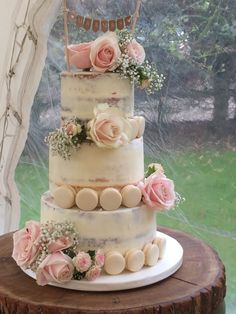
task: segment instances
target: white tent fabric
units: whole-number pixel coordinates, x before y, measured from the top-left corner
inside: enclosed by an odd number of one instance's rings
[[[26,141],[29,124],[30,111],[40,80],[47,52],[47,40],[56,16],[61,6],[61,0],[12,0],[7,2],[5,1],[0,1],[0,40],[1,44],[0,55],[0,234],[17,229],[20,217],[20,207],[19,196],[14,179],[15,170]]]

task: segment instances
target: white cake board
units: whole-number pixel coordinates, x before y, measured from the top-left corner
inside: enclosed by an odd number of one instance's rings
[[[123,290],[141,287],[149,285],[160,281],[168,277],[174,273],[179,269],[182,264],[183,258],[183,249],[179,242],[173,238],[161,232],[157,232],[157,236],[166,237],[166,246],[163,258],[159,260],[155,266],[149,267],[143,267],[140,271],[132,273],[133,272],[126,271],[119,275],[111,276],[106,274],[102,275],[94,281],[80,280],[71,280],[70,282],[62,284],[54,283],[50,283],[50,285],[63,288],[84,291],[114,291]],[[26,274],[35,279],[36,278],[35,273],[28,269],[24,270],[22,269]]]

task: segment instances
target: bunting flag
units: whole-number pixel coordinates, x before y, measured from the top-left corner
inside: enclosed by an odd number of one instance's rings
[[[95,32],[100,31],[105,32],[110,31],[114,31],[117,29],[121,30],[125,28],[126,27],[130,27],[133,16],[129,15],[130,16],[121,17],[117,19],[113,19],[109,20],[105,19],[98,19],[77,15],[76,12],[72,11],[68,11],[68,21],[72,22],[76,24],[78,28],[83,28],[87,31],[91,31]]]

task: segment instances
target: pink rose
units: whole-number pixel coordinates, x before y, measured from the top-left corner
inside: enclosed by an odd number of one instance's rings
[[[96,266],[92,266],[86,274],[86,276],[85,276],[87,280],[92,281],[93,281],[99,277],[101,273],[101,268],[99,266],[95,265]]]
[[[69,123],[65,126],[65,130],[67,134],[73,136],[81,132],[82,129],[80,125],[77,125],[73,123]]]
[[[77,128],[75,124],[71,123],[70,122],[67,126],[66,124],[66,132],[68,135],[72,135],[72,136],[76,135],[77,131]]]
[[[144,62],[145,58],[145,51],[143,47],[134,39],[127,45],[127,50],[128,56],[135,60],[138,64],[142,64]]]
[[[67,49],[69,57],[69,61],[71,65],[75,65],[77,68],[82,69],[87,69],[92,67],[92,65],[90,59],[90,53],[92,41],[87,43],[82,43],[68,46]]]
[[[95,111],[95,118],[89,122],[89,132],[91,139],[95,142],[97,146],[101,147],[110,148],[116,148],[121,146],[127,143],[131,140],[132,134],[132,127],[129,120],[125,117],[119,109],[115,108],[110,108],[104,104],[104,108],[100,105]]]
[[[38,254],[40,246],[39,242],[40,232],[40,223],[35,221],[27,221],[26,224],[25,228],[18,231],[13,234],[13,251],[12,256],[16,262],[18,266],[25,268],[26,268],[34,262]]]
[[[143,201],[147,206],[151,208],[163,210],[164,209],[169,209],[174,206],[176,197],[174,189],[174,185],[173,181],[167,178],[161,171],[157,171],[149,176],[144,182],[140,182],[139,185],[143,195]]]
[[[50,282],[54,282],[61,283],[67,282],[71,280],[73,276],[74,267],[71,258],[61,252],[55,252],[57,253],[50,254],[45,258],[39,266],[36,272],[36,279],[38,284],[42,286],[46,285]]]
[[[104,265],[105,260],[105,256],[103,252],[101,251],[103,250],[98,250],[95,255],[95,264],[100,267],[103,267]]]
[[[99,37],[92,43],[91,47],[90,58],[93,68],[97,71],[102,72],[109,71],[113,71],[118,66],[117,61],[121,54],[121,52],[118,44],[118,40],[116,34],[112,32],[108,32],[103,35],[104,36]]]
[[[73,263],[77,271],[82,272],[83,272],[87,271],[90,267],[92,263],[92,262],[91,258],[89,254],[84,252],[79,252],[73,259]]]
[[[70,238],[62,236],[49,243],[48,248],[48,252],[51,253],[55,253],[55,252],[63,250],[72,246],[73,242]]]

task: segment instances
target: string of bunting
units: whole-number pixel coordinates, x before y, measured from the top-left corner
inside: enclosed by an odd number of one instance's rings
[[[108,20],[106,19],[96,19],[79,15],[76,14],[76,12],[68,10],[68,21],[73,22],[77,25],[78,28],[83,28],[87,31],[91,30],[95,32],[97,32],[101,30],[103,32],[111,31],[115,31],[117,29],[121,30],[125,28],[130,26],[132,21],[133,16],[131,15],[115,19]]]

